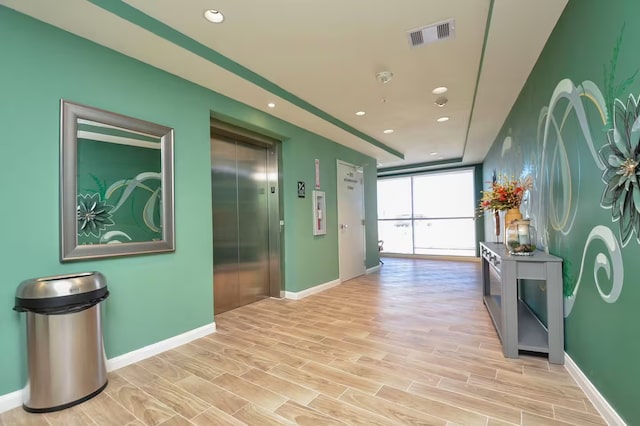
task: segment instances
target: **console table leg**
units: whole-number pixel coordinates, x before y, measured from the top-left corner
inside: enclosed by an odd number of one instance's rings
[[[564,331],[563,298],[563,285],[562,278],[561,263],[555,262],[549,262],[547,265],[547,289],[546,293],[547,301],[547,309],[549,356],[549,362],[555,364],[564,364]]]
[[[503,340],[503,351],[506,358],[518,358],[518,291],[517,286],[516,271],[514,267],[515,262],[503,262],[502,271],[501,287],[502,292],[501,297]]]

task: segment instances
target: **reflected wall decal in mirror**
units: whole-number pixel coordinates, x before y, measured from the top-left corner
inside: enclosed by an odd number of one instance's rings
[[[61,105],[61,261],[159,252],[174,251],[173,154],[173,129],[157,124],[99,109],[62,100]]]

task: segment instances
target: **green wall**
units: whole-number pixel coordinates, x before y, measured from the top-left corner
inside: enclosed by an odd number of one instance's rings
[[[322,167],[322,186],[328,197],[329,227],[336,227],[335,163],[338,158],[365,166],[366,172],[365,192],[367,207],[367,266],[377,265],[375,190],[375,160],[233,100],[0,6],[0,51],[3,57],[0,72],[0,110],[2,137],[0,144],[0,200],[2,278],[0,285],[0,395],[21,389],[26,381],[24,316],[12,311],[15,289],[22,280],[33,277],[94,270],[101,271],[107,278],[112,295],[105,304],[104,334],[107,357],[111,358],[212,322],[213,316],[209,124],[212,112],[283,137],[283,162],[285,234],[285,278],[288,291],[297,291],[338,278],[336,228],[323,238],[312,237],[310,197],[301,201],[294,197],[296,181],[303,180],[313,184],[314,158],[320,158]],[[62,98],[175,128],[175,191],[176,253],[64,263],[59,263],[59,103]]]
[[[377,242],[377,201],[376,164],[375,160],[333,143],[317,144],[317,141],[302,139],[299,143],[287,145],[283,157],[285,168],[284,194],[285,198],[285,247],[287,251],[285,277],[288,291],[298,292],[320,284],[338,279],[338,249],[337,196],[337,159],[363,167],[365,183],[365,215],[366,267],[370,268],[378,265],[379,257]],[[315,158],[320,160],[320,190],[326,191],[327,225],[327,235],[313,237],[312,192],[315,187]],[[297,198],[297,181],[304,181],[306,185],[306,198]],[[298,250],[305,246],[308,250]]]
[[[562,257],[565,299],[565,350],[628,424],[640,424],[640,411],[637,405],[637,382],[640,375],[640,341],[637,330],[640,290],[636,278],[640,273],[640,213],[640,190],[637,179],[640,172],[634,165],[640,154],[636,147],[640,139],[637,102],[640,86],[640,79],[636,73],[640,66],[635,43],[640,37],[640,27],[634,24],[640,12],[640,3],[635,0],[608,2],[597,0],[571,0],[565,10],[484,163],[484,180],[489,182],[493,169],[510,175],[533,176],[534,182],[530,205],[521,209],[532,217],[538,230],[539,240],[551,253]],[[544,317],[544,283],[525,283],[524,298]],[[632,160],[627,186],[619,180],[624,171],[620,166],[625,159]],[[602,199],[607,183],[618,189]],[[486,236],[494,231],[488,219],[485,223]],[[620,138],[614,138],[614,128],[619,129]],[[611,209],[613,198],[619,200]]]

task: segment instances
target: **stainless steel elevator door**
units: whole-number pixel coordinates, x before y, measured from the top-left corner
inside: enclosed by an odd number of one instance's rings
[[[213,234],[214,296],[214,312],[218,314],[251,303],[269,296],[269,206],[268,202],[267,149],[216,137],[211,139],[212,167],[211,174],[212,184]]]

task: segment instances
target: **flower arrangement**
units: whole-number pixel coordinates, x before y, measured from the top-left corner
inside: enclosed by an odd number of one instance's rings
[[[496,212],[501,210],[505,210],[519,208],[526,190],[531,189],[532,185],[532,181],[530,176],[523,180],[521,179],[508,178],[504,175],[498,175],[497,179],[491,184],[491,190],[486,191],[482,191],[482,197],[479,208],[483,211],[489,211]]]

